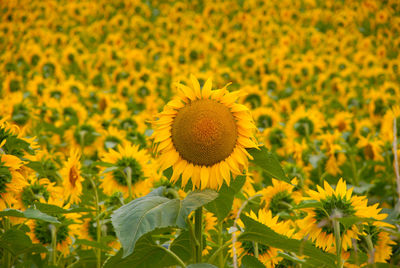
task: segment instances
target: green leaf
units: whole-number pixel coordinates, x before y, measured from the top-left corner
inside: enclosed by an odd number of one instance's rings
[[[34,205],[34,207],[44,213],[55,214],[63,214],[72,213],[89,212],[93,212],[94,210],[86,208],[80,207],[68,209],[65,209],[55,205],[43,203],[35,202]]]
[[[242,241],[253,241],[265,245],[281,249],[287,251],[296,253],[298,255],[304,255],[309,257],[312,261],[311,263],[315,264],[315,266],[322,266],[335,267],[335,263],[336,257],[332,254],[323,252],[323,251],[315,247],[311,242],[304,240],[300,240],[288,238],[273,231],[273,230],[266,226],[242,214],[241,218],[245,226],[245,231],[240,235],[238,239]]]
[[[349,217],[336,218],[336,220],[343,224],[345,227],[347,229],[354,225],[355,224],[363,222],[372,222],[376,221],[375,219],[371,218],[364,218],[353,216],[347,216]]]
[[[303,200],[301,203],[294,207],[294,209],[313,208],[323,208],[323,207],[322,203],[316,200]]]
[[[251,162],[260,167],[270,176],[273,178],[280,180],[286,181],[286,182],[290,183],[290,181],[287,177],[283,169],[278,160],[274,154],[270,152],[263,145],[259,150],[255,148],[253,148],[247,149],[250,154],[255,159],[251,160]]]
[[[176,238],[175,238],[171,244],[170,249],[172,251],[181,259],[185,262],[186,261],[190,260],[192,256],[192,250],[190,242],[190,235],[189,231],[184,231]]]
[[[25,253],[30,253],[37,252],[42,253],[47,251],[46,248],[41,245],[36,244],[32,244],[32,242],[28,235],[26,235],[23,231],[15,229],[10,229],[1,235],[0,240],[0,247],[8,251],[15,256]]]
[[[215,199],[218,195],[215,191],[209,190],[198,192],[192,192],[188,194],[184,200],[174,199],[169,199],[160,195],[166,187],[159,187],[146,196],[134,200],[116,210],[111,217],[112,223],[123,248],[123,258],[129,255],[134,251],[136,241],[143,235],[158,228],[169,227],[173,227],[186,228],[186,219],[190,212],[203,205]]]
[[[38,210],[29,208],[25,211],[22,211],[14,209],[6,209],[2,211],[0,211],[0,217],[7,216],[17,217],[24,218],[40,220],[53,223],[60,223],[57,219],[56,217],[50,216]]]
[[[164,267],[171,266],[180,264],[176,260],[163,249],[161,248],[162,246],[155,244],[150,235],[143,235],[137,242],[134,252],[126,257],[123,257],[123,251],[121,250],[114,256],[110,258],[104,263],[103,268],[112,268],[116,267],[121,268],[145,268]]]
[[[88,246],[94,248],[98,248],[107,251],[111,250],[111,247],[108,246],[102,243],[96,242],[98,241],[94,241],[83,239],[77,239],[75,242],[75,244],[79,245],[83,245]]]
[[[185,267],[188,268],[218,268],[218,267],[211,264],[205,263],[198,263],[194,264],[191,264]]]
[[[260,262],[256,257],[249,255],[244,255],[241,261],[242,263],[241,268],[265,268],[265,265]]]
[[[224,183],[218,193],[218,197],[213,201],[209,203],[205,206],[207,210],[215,214],[220,222],[224,220],[227,216],[231,210],[235,194],[239,192],[245,182],[246,176],[237,176],[235,180],[231,182],[231,184],[229,187]]]

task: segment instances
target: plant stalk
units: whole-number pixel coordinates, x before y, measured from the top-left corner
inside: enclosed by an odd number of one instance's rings
[[[94,192],[95,196],[96,216],[96,222],[97,242],[100,243],[101,241],[101,227],[100,218],[99,216],[100,212],[99,199],[96,185],[93,179],[91,178],[90,177],[90,181],[92,185]],[[102,249],[98,248],[96,250],[96,266],[97,268],[101,268],[101,250]]]
[[[344,267],[343,266],[341,255],[342,241],[341,242],[340,228],[340,224],[338,220],[334,218],[333,221],[334,232],[336,245],[337,263],[337,267],[340,268]]]
[[[202,217],[202,207],[200,207],[195,210],[195,236],[198,243],[196,246],[195,263],[201,263],[202,261]]]
[[[51,254],[51,258],[50,258],[52,266],[57,266],[57,229],[55,225],[51,224],[49,224],[49,227],[51,235],[51,250],[52,248]]]

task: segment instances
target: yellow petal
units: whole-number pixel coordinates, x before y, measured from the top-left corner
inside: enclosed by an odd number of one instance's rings
[[[182,84],[177,84],[178,88],[183,92],[183,94],[191,100],[195,100],[196,98],[196,96],[193,90],[190,88]]]
[[[201,94],[200,85],[198,81],[192,73],[190,76],[190,77],[194,91],[196,97],[199,99],[201,98]]]
[[[184,187],[187,183],[190,177],[192,176],[194,168],[193,164],[189,163],[184,170],[182,174],[182,187]]]
[[[220,171],[222,176],[224,180],[229,187],[230,183],[230,174],[229,167],[225,161],[222,161],[218,164],[220,164]]]
[[[212,77],[208,78],[204,85],[202,90],[202,94],[203,98],[209,98],[209,97],[211,94],[212,82],[212,78],[210,78]]]
[[[178,161],[180,157],[178,153],[174,150],[170,150],[172,151],[166,152],[162,155],[161,155],[160,159],[161,163],[161,169],[164,170],[173,165]]]
[[[203,166],[202,165],[200,174],[201,186],[202,191],[203,189],[207,188],[207,187],[209,183],[209,179],[210,175],[209,168],[207,166]]]

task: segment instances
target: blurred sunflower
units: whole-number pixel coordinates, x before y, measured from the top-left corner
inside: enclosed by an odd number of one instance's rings
[[[370,223],[366,224],[363,228],[363,234],[359,237],[361,238],[358,242],[358,248],[364,252],[371,254],[371,250],[369,244],[373,246],[373,256],[368,256],[371,258],[373,257],[373,262],[377,263],[378,262],[385,263],[389,259],[392,254],[392,248],[391,246],[397,244],[390,237],[390,233],[384,230],[387,228],[394,228],[394,226],[380,221]]]
[[[297,178],[292,179],[291,184],[280,180],[272,179],[272,180],[272,186],[269,186],[260,191],[262,195],[261,201],[264,209],[271,211],[274,216],[283,214],[288,215],[292,214],[292,207],[298,204],[302,200],[302,196],[300,192],[293,190],[297,184]]]
[[[265,225],[270,228],[274,231],[282,235],[289,237],[293,236],[294,230],[289,222],[280,221],[278,216],[273,216],[271,211],[264,209],[260,209],[257,216],[252,210],[249,215],[253,219]],[[258,253],[258,257],[259,261],[263,263],[267,267],[275,267],[276,264],[284,258],[278,256],[279,249],[268,246],[261,244],[257,244]],[[256,255],[255,252],[256,248],[253,242],[247,241],[243,241],[241,242],[236,242],[235,246],[239,257],[239,262],[244,255]]]
[[[180,91],[180,96],[169,102],[158,116],[158,120],[154,122],[155,129],[152,137],[154,141],[156,151],[161,153],[160,159],[162,170],[173,165],[173,174],[170,181],[176,182],[182,173],[182,186],[186,186],[190,177],[194,188],[206,188],[219,189],[225,181],[229,186],[230,180],[230,173],[241,174],[247,169],[248,162],[247,157],[251,157],[244,148],[258,148],[252,131],[255,127],[248,109],[243,105],[234,103],[241,92],[229,92],[224,88],[217,90],[211,90],[212,86],[211,78],[207,80],[201,90],[198,79],[191,75],[192,88],[179,83],[176,84]]]
[[[80,149],[70,149],[70,154],[68,160],[64,163],[63,167],[60,172],[63,179],[64,194],[66,198],[70,198],[70,203],[80,203],[80,197],[79,197],[82,193],[82,184],[83,178],[81,175],[81,165],[80,161],[81,155]]]
[[[72,243],[73,239],[78,236],[81,226],[80,215],[76,213],[70,213],[62,215],[56,217],[60,223],[56,224],[38,220],[28,220],[26,223],[30,230],[28,234],[34,243],[39,243],[46,246],[50,245],[52,241],[52,237],[54,236],[56,240],[57,244],[57,250],[61,252],[64,257],[65,257],[69,254],[70,250],[69,248]],[[50,204],[59,206],[67,209],[70,207],[69,204],[63,206],[63,199],[56,199],[50,198],[47,203]]]
[[[146,195],[150,190],[153,184],[151,183],[159,177],[156,172],[157,168],[146,151],[138,149],[140,146],[129,143],[125,143],[122,145],[118,145],[117,150],[109,149],[108,152],[104,152],[100,157],[102,161],[113,165],[114,168],[110,171],[104,170],[106,173],[100,185],[106,195],[110,195],[118,191],[122,192],[125,198],[129,197],[138,197]]]
[[[340,178],[335,191],[325,180],[324,185],[324,189],[317,185],[318,191],[311,190],[307,191],[310,197],[309,200],[315,200],[321,202],[321,207],[313,208],[306,208],[302,210],[307,213],[306,217],[297,221],[299,229],[298,235],[305,237],[315,242],[316,246],[328,251],[334,251],[336,246],[333,225],[333,221],[332,217],[347,217],[354,216],[362,218],[372,218],[377,220],[381,220],[385,218],[387,214],[379,214],[381,209],[377,209],[378,204],[372,206],[368,206],[366,197],[362,196],[352,196],[352,189],[347,190],[345,182]],[[352,247],[352,239],[357,239],[362,232],[355,223],[346,229],[340,222],[340,234],[342,242],[342,246],[345,251]]]

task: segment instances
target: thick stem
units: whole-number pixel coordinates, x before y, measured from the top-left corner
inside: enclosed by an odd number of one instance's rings
[[[51,254],[51,258],[50,258],[52,266],[57,266],[57,229],[55,225],[51,224],[49,224],[49,227],[51,235],[51,250],[52,248]]]
[[[132,200],[132,171],[131,167],[127,167],[126,170],[126,178],[128,187],[129,201]]]
[[[342,260],[341,257],[341,252],[342,244],[340,232],[340,222],[336,219],[334,217],[333,222],[334,232],[336,245],[337,263],[337,267],[340,268],[344,267],[343,266]]]
[[[368,234],[365,238],[368,248],[369,254],[368,263],[373,265],[373,267],[376,267],[375,262],[375,249],[372,242],[371,238],[372,237]]]
[[[197,263],[201,263],[202,259],[202,215],[202,207],[199,207],[199,208],[195,210],[195,236],[198,243],[197,245],[196,243],[196,249],[195,262]]]
[[[97,242],[100,243],[101,241],[101,229],[100,216],[100,212],[99,199],[96,185],[93,179],[91,178],[90,177],[90,181],[92,185],[94,191],[95,197],[96,215],[95,213],[96,219],[96,226],[97,238]],[[101,250],[102,249],[98,248],[96,250],[96,267],[99,268],[101,267]]]
[[[3,250],[4,267],[8,268],[11,267],[12,267],[11,260],[11,255],[9,251],[10,250]],[[6,218],[5,216],[4,221],[4,230],[5,232],[10,229],[10,222],[7,216]]]
[[[221,249],[224,249],[223,244],[222,229],[223,231],[222,220],[218,225],[218,242],[219,248],[216,250],[220,253],[218,253],[218,257],[219,267],[223,267],[224,261],[223,254],[223,250]]]
[[[400,175],[398,158],[397,153],[397,129],[396,118],[394,118],[393,123],[393,146],[394,162],[394,166],[396,178],[397,186],[398,202],[400,205]]]

